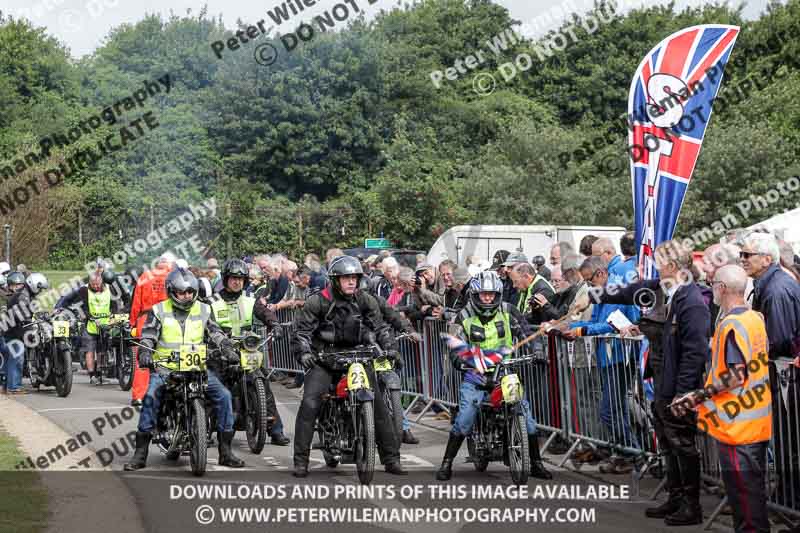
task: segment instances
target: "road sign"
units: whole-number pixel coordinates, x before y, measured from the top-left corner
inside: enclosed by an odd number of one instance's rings
[[[382,238],[376,238],[372,239],[365,239],[364,248],[377,248],[382,249],[389,248],[393,245],[391,243],[388,239]]]

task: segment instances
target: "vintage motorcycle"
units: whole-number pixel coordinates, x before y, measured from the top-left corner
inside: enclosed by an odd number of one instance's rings
[[[108,324],[101,324],[94,320],[98,333],[95,357],[95,369],[99,374],[99,383],[103,384],[103,378],[116,379],[122,391],[130,390],[133,379],[133,351],[131,330],[127,315],[121,314],[115,314],[110,317]]]
[[[486,385],[479,387],[489,393],[487,401],[482,402],[471,434],[467,439],[468,450],[475,469],[480,472],[485,471],[490,461],[503,461],[510,469],[512,479],[515,484],[527,484],[530,468],[529,444],[522,402],[525,398],[524,389],[520,378],[513,370],[515,366],[529,362],[532,356],[517,358],[507,358],[495,364],[492,372],[486,376]]]
[[[268,435],[270,435],[275,417],[270,415],[268,408],[269,394],[265,375],[262,369],[264,354],[259,350],[273,338],[274,331],[264,340],[254,333],[230,337],[240,355],[240,360],[236,363],[224,364],[221,377],[224,384],[231,392],[234,416],[234,431],[245,431],[249,448],[257,455],[263,450]],[[212,421],[209,425],[209,431],[216,426]]]
[[[317,360],[333,370],[343,372],[341,379],[336,383],[331,385],[330,391],[323,396],[321,410],[316,422],[315,430],[319,435],[319,443],[316,448],[321,449],[326,463],[330,467],[335,467],[340,463],[355,463],[359,481],[366,485],[371,482],[374,474],[376,448],[373,404],[375,397],[373,388],[369,381],[365,365],[370,365],[381,353],[369,346],[361,346],[351,350],[334,352],[325,352],[318,354]]]
[[[26,329],[24,335],[26,364],[25,369],[33,387],[38,390],[43,386],[54,386],[59,397],[67,397],[71,391],[73,378],[72,363],[72,345],[70,341],[70,330],[76,327],[76,318],[70,313],[60,313],[54,316],[47,312],[39,312],[34,314],[32,322],[24,325]]]
[[[179,351],[174,351],[169,361],[177,364],[178,368],[170,371],[165,381],[165,389],[157,417],[156,429],[153,441],[170,460],[177,460],[185,451],[189,454],[192,473],[196,476],[202,476],[206,472],[208,439],[206,402],[207,376],[206,370],[207,348],[206,344],[183,344]],[[153,363],[163,367],[162,361]]]

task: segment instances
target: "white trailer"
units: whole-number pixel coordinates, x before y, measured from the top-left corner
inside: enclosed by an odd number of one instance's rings
[[[550,249],[555,243],[563,241],[569,242],[577,252],[581,238],[588,234],[611,238],[619,252],[619,240],[626,230],[622,227],[590,226],[526,225],[464,225],[451,228],[444,232],[433,245],[427,255],[428,262],[436,266],[448,257],[463,267],[468,257],[475,256],[490,263],[497,250],[519,251],[524,253],[530,261],[536,255],[543,255],[549,264]]]

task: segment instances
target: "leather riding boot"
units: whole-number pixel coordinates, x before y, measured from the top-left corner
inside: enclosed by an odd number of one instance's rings
[[[530,476],[541,479],[552,479],[552,475],[549,471],[545,469],[544,465],[541,459],[538,442],[538,438],[534,435],[528,435],[530,465]]]
[[[656,507],[646,508],[645,515],[650,518],[665,518],[669,515],[679,510],[683,496],[683,489],[677,457],[672,454],[668,454],[665,459],[666,465],[666,478],[667,482],[665,487],[668,492],[668,498],[666,502]]]
[[[218,463],[219,465],[233,468],[241,468],[245,466],[244,461],[235,456],[232,451],[232,442],[235,431],[230,431],[228,432],[218,432],[218,448],[219,454]]]
[[[143,432],[137,431],[135,438],[135,450],[130,462],[126,463],[124,466],[124,471],[133,471],[145,468],[148,454],[149,447],[152,436],[150,432]]]
[[[271,436],[271,444],[279,446],[287,446],[292,441],[282,433],[278,433]]]
[[[436,472],[436,479],[440,481],[445,481],[451,479],[452,473],[452,464],[465,438],[463,435],[456,435],[450,432],[444,456],[440,469]]]
[[[683,493],[681,501],[681,506],[676,512],[669,515],[665,518],[665,524],[672,526],[697,525],[703,522],[702,508],[699,501],[701,480],[700,473],[700,460],[698,456],[678,457],[683,487]]]

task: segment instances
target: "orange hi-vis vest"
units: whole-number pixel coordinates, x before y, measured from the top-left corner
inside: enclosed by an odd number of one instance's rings
[[[718,394],[700,404],[698,411],[698,426],[719,441],[729,445],[743,445],[770,440],[772,434],[771,399],[768,365],[768,340],[763,316],[755,311],[749,310],[744,313],[726,316],[717,325],[712,342],[712,360],[705,386],[713,385],[718,388],[727,388],[731,381],[728,376],[735,376],[734,369],[728,370],[725,351],[726,341],[730,332],[734,334],[735,342],[744,356],[747,369],[747,378],[740,386]]]

